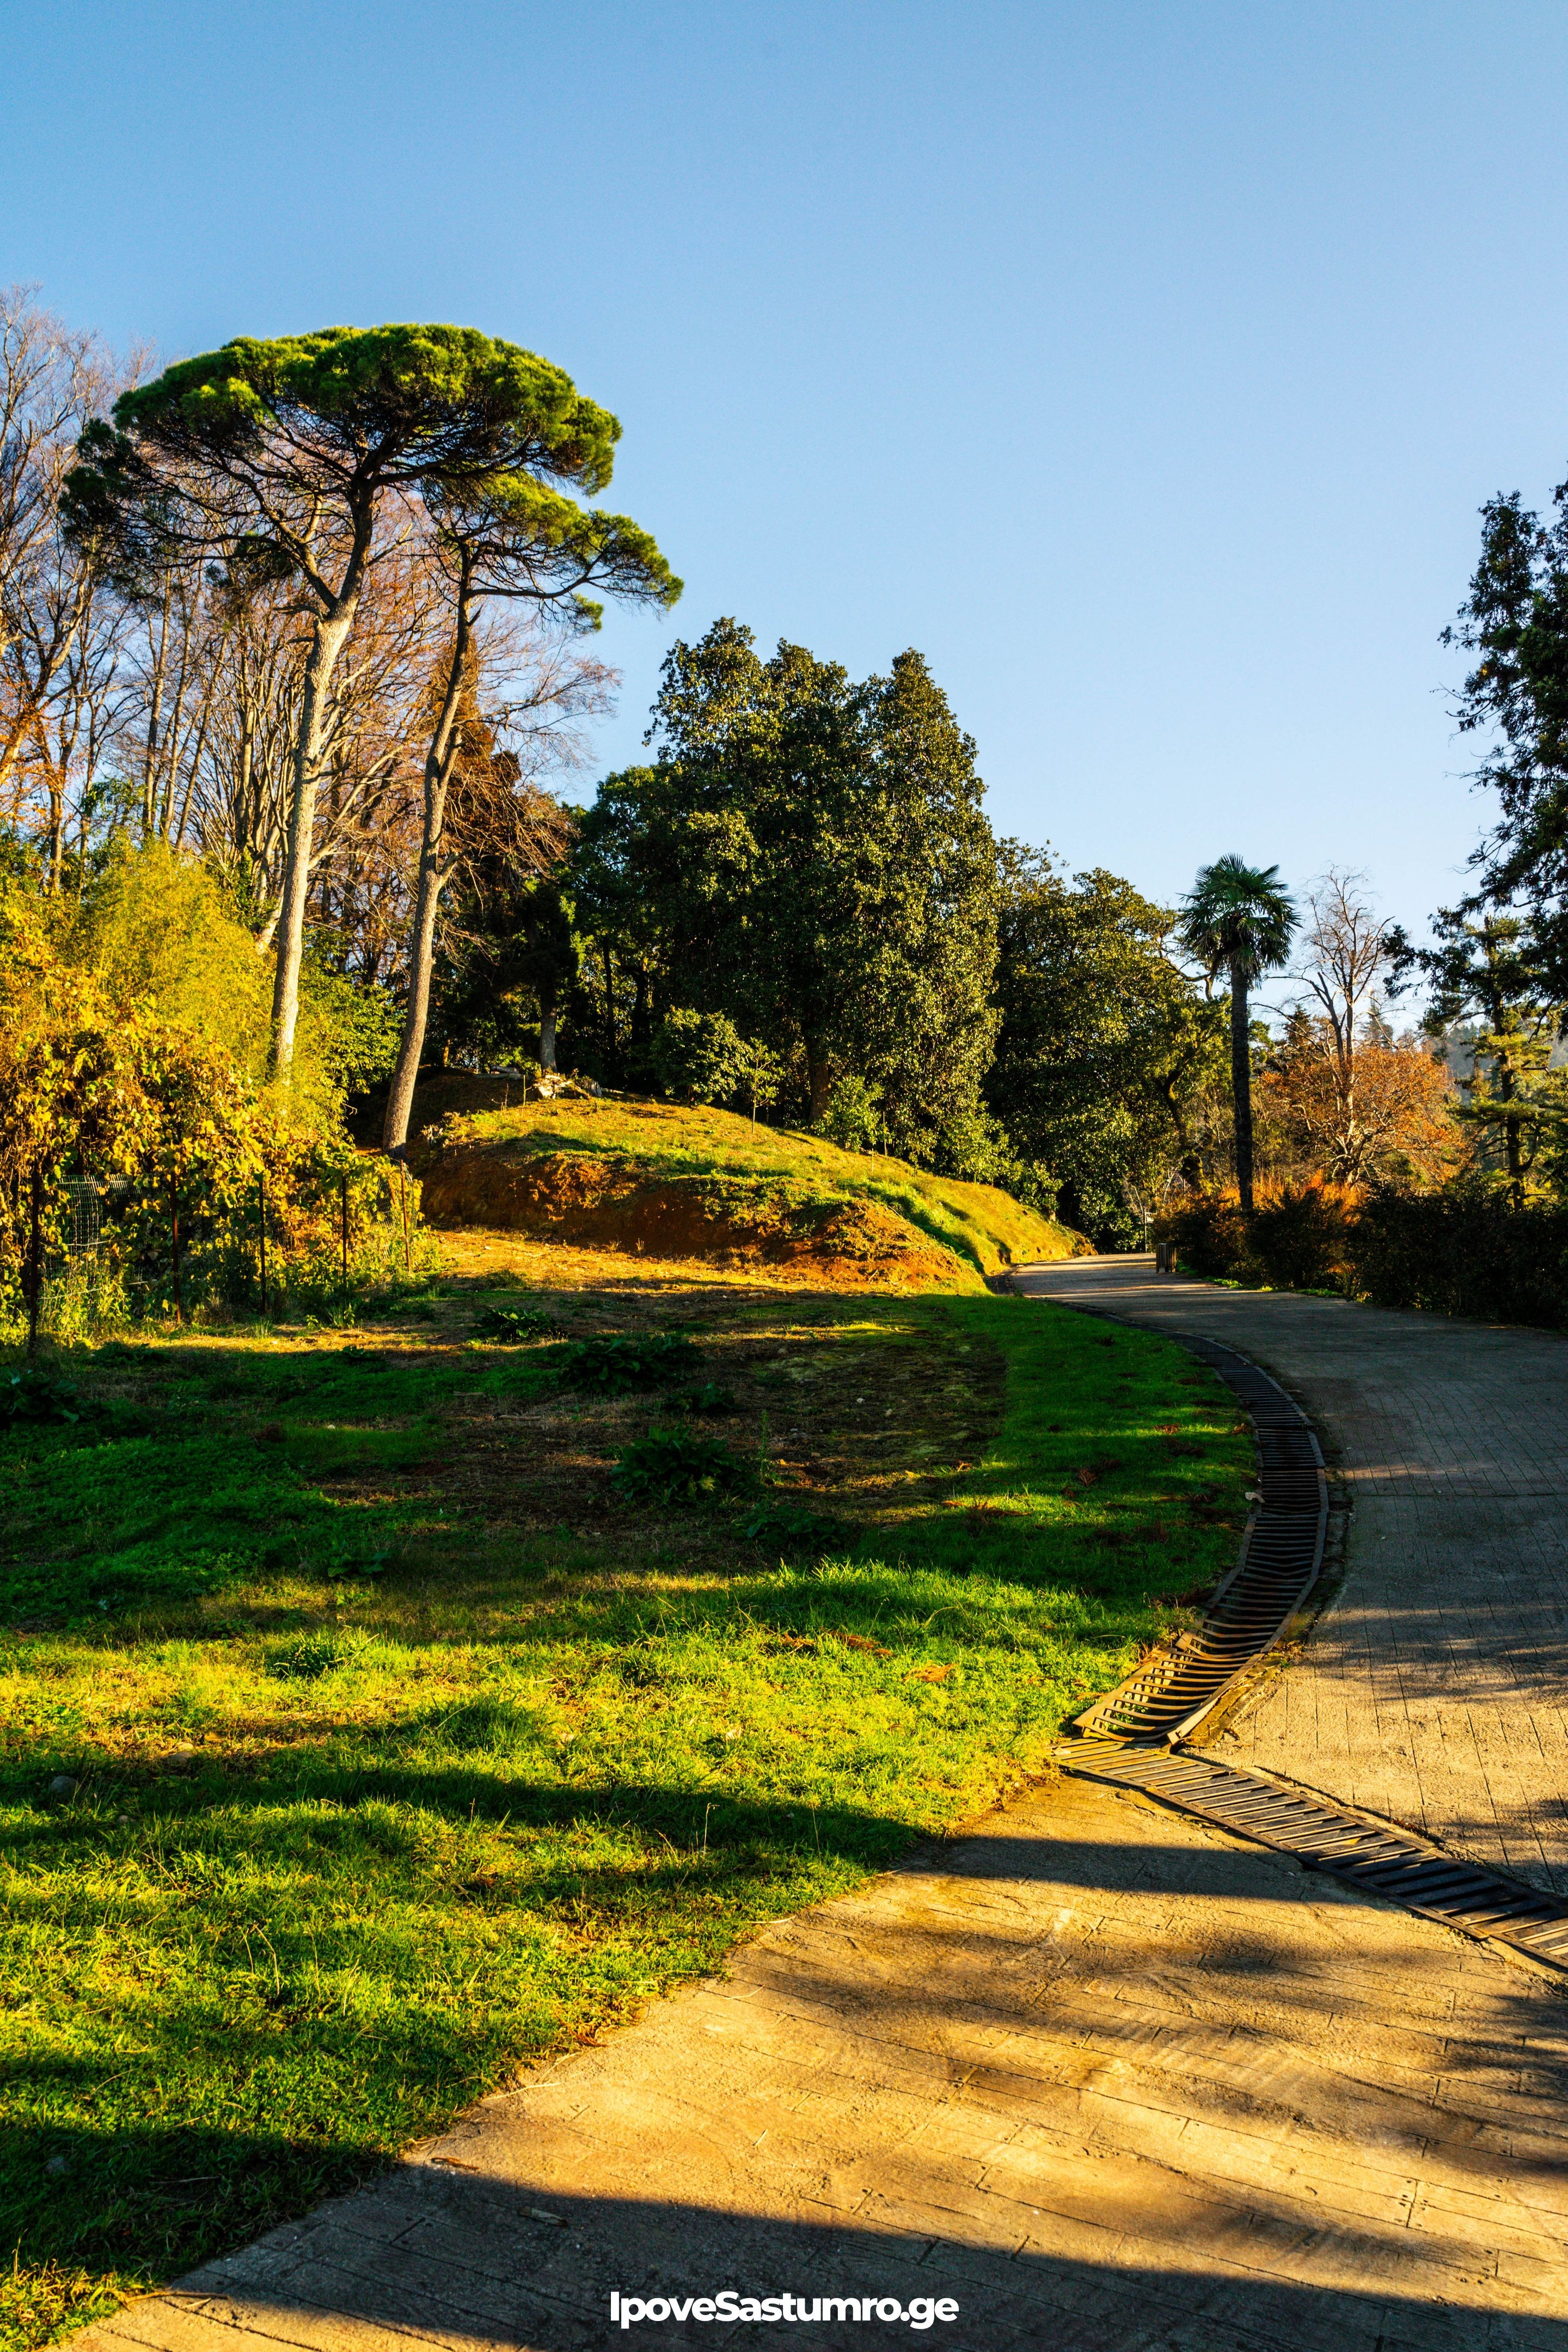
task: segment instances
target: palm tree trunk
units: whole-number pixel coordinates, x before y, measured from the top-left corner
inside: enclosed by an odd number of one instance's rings
[[[1249,1214],[1253,1208],[1253,1132],[1250,1086],[1250,1055],[1247,979],[1245,968],[1234,961],[1230,966],[1231,1073],[1232,1076],[1236,1172],[1241,1208]]]

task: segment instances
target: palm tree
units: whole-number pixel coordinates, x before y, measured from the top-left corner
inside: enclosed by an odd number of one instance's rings
[[[1263,973],[1285,964],[1297,919],[1295,906],[1279,880],[1279,868],[1255,869],[1231,853],[1201,869],[1183,906],[1178,935],[1185,950],[1204,964],[1211,980],[1223,969],[1229,976],[1232,1076],[1236,1166],[1241,1207],[1249,1213],[1253,1206],[1253,1145],[1250,1082],[1248,991]]]

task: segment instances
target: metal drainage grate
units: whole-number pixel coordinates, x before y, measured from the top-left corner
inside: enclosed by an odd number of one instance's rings
[[[1321,1453],[1307,1417],[1262,1370],[1217,1342],[1188,1337],[1182,1343],[1217,1371],[1250,1412],[1258,1440],[1262,1502],[1247,1528],[1239,1565],[1215,1595],[1199,1635],[1184,1635],[1077,1718],[1078,1738],[1058,1744],[1055,1760],[1070,1774],[1140,1790],[1334,1875],[1338,1880],[1479,1937],[1507,1942],[1568,1970],[1568,1902],[1455,1859],[1424,1839],[1177,1746],[1248,1664],[1271,1646],[1321,1571],[1327,1519],[1327,1489]]]
[[[1273,1644],[1321,1571],[1329,1499],[1321,1455],[1311,1425],[1291,1399],[1261,1370],[1218,1343],[1189,1338],[1182,1343],[1218,1372],[1252,1414],[1258,1450],[1260,1504],[1248,1522],[1237,1567],[1218,1589],[1198,1633],[1184,1634],[1146,1659],[1133,1675],[1077,1717],[1076,1727],[1084,1734],[1107,1733],[1131,1741],[1173,1743],[1185,1737],[1215,1705],[1243,1669]]]
[[[1344,1883],[1483,1938],[1507,1941],[1542,1959],[1568,1969],[1568,1906],[1558,1898],[1458,1860],[1411,1834],[1191,1752],[1178,1753],[1092,1738],[1061,1745],[1056,1755],[1061,1769],[1088,1779],[1131,1787],[1331,1874]]]

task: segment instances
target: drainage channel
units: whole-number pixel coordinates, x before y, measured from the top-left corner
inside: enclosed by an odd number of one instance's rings
[[[1258,1446],[1260,1500],[1247,1526],[1237,1567],[1216,1592],[1198,1634],[1184,1634],[1079,1716],[1054,1753],[1059,1768],[1077,1776],[1132,1789],[1333,1875],[1338,1881],[1479,1937],[1510,1944],[1568,1970],[1568,1903],[1486,1869],[1458,1861],[1428,1841],[1253,1773],[1221,1764],[1183,1744],[1250,1664],[1278,1640],[1321,1573],[1328,1514],[1328,1490],[1321,1450],[1306,1415],[1263,1370],[1218,1342],[1185,1336],[1181,1344],[1216,1371],[1251,1414]]]
[[[1184,1634],[1144,1661],[1135,1674],[1079,1717],[1076,1728],[1139,1742],[1185,1738],[1221,1699],[1239,1675],[1275,1642],[1301,1604],[1321,1573],[1328,1517],[1328,1493],[1321,1454],[1310,1423],[1294,1402],[1259,1368],[1217,1342],[1188,1338],[1182,1344],[1217,1371],[1251,1414],[1258,1448],[1260,1503],[1248,1520],[1238,1564],[1214,1596],[1199,1633]]]

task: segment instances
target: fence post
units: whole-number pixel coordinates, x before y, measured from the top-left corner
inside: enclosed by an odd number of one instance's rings
[[[268,1312],[268,1290],[266,1241],[266,1208],[265,1176],[263,1172],[258,1175],[258,1229],[261,1313],[264,1321]]]
[[[406,1196],[405,1172],[401,1160],[398,1165],[400,1209],[405,1263],[405,1273],[411,1273],[411,1253]]]
[[[349,1222],[348,1184],[347,1172],[343,1171],[341,1178],[342,1230],[342,1285],[346,1294],[348,1286]]]

